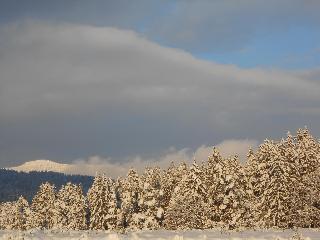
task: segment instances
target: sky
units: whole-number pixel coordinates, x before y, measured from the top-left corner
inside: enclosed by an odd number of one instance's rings
[[[254,148],[266,138],[277,139],[284,137],[289,130],[293,133],[299,128],[307,126],[315,137],[320,136],[319,118],[320,114],[320,2],[316,0],[201,0],[197,1],[185,0],[91,0],[50,1],[46,0],[0,0],[0,167],[10,167],[33,159],[48,159],[66,163],[88,163],[95,162],[119,165],[135,165],[137,160],[142,164],[147,163],[186,159],[192,161],[196,153],[206,151],[195,158],[202,161],[209,154],[213,145],[219,145],[225,155],[239,154],[242,159],[250,146]]]

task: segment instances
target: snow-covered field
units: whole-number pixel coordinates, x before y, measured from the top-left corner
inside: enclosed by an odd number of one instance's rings
[[[15,231],[0,231],[0,240],[13,240],[17,239],[21,240],[46,239],[50,240],[57,239],[70,239],[74,240],[87,239],[123,240],[130,239],[135,239],[172,240],[190,240],[194,239],[209,240],[276,240],[320,240],[320,230],[309,230],[301,229],[297,231],[290,230],[282,231],[273,230],[259,231],[229,232],[221,233],[220,231],[214,230],[207,230],[203,231],[199,230],[183,231],[149,231],[133,232],[125,234],[120,234],[104,232],[90,231],[70,231],[64,232],[51,230],[49,231],[38,231],[32,230],[23,232]]]

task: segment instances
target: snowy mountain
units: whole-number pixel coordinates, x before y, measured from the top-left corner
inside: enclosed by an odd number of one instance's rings
[[[59,163],[49,160],[35,160],[33,161],[25,162],[25,163],[19,166],[8,168],[9,169],[21,172],[25,172],[36,171],[42,172],[49,171],[63,173],[67,174],[70,173],[70,169],[72,169],[72,165],[70,164],[65,164]]]
[[[90,163],[78,161],[71,163],[67,164],[63,163],[59,163],[49,160],[35,160],[29,161],[21,165],[13,167],[5,168],[11,170],[15,170],[15,171],[28,173],[32,171],[43,172],[54,172],[66,174],[77,175],[81,175],[94,176],[98,173],[113,173],[109,170],[112,165],[103,163]]]

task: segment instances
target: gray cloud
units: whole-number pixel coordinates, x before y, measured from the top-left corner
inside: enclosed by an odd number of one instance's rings
[[[110,0],[106,1],[96,0],[89,1],[81,0],[76,1],[72,0],[67,2],[62,0],[52,1],[27,0],[22,2],[10,0],[11,1],[3,1],[0,11],[0,22],[7,22],[24,19],[43,19],[57,22],[64,21],[76,23],[132,29],[143,34],[148,38],[173,47],[178,47],[193,52],[221,52],[245,49],[257,36],[267,36],[271,34],[287,31],[292,28],[306,26],[317,31],[320,20],[319,10],[320,4],[319,0],[230,0],[226,1],[218,0],[201,0],[197,1],[185,0],[165,0],[161,1],[155,0],[141,0],[137,1],[123,0]]]
[[[32,159],[54,159],[67,162],[77,158],[84,158],[94,155],[110,156],[117,160],[129,155],[144,154],[150,157],[172,146],[178,149],[187,148],[194,149],[200,145],[212,145],[231,138],[247,138],[260,140],[266,137],[279,137],[286,131],[309,125],[315,134],[319,134],[318,118],[320,114],[319,101],[320,84],[317,78],[319,71],[311,70],[302,72],[256,69],[245,70],[232,65],[224,65],[200,60],[181,50],[163,47],[144,38],[132,31],[82,25],[29,22],[6,25],[0,29],[0,149],[1,165],[5,166]]]

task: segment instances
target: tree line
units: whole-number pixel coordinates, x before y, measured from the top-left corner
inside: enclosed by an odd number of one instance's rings
[[[185,162],[178,165],[172,163],[168,168],[163,170],[157,167],[146,168],[143,174],[139,174],[131,168],[125,178],[111,179],[104,175],[97,175],[87,194],[84,194],[81,185],[67,183],[57,190],[54,185],[47,182],[42,184],[30,204],[21,196],[17,201],[2,203],[0,207],[0,229],[18,229],[23,230],[33,228],[47,229],[100,230],[121,231],[144,229],[168,229],[172,230],[181,229],[199,229],[222,228],[230,229],[245,228],[291,228],[295,227],[314,228],[319,227],[320,223],[320,142],[311,135],[307,129],[299,129],[294,137],[289,132],[287,136],[279,141],[265,140],[256,151],[249,150],[246,162],[241,164],[237,156],[225,158],[220,155],[218,149],[214,148],[211,154],[206,161],[200,162],[195,161],[189,167]]]

